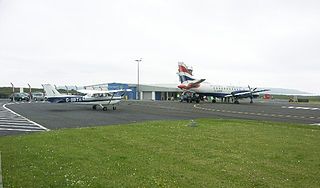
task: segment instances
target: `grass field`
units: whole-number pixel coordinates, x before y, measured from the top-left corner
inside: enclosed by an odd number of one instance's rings
[[[249,121],[206,119],[198,119],[196,128],[188,126],[188,121],[158,121],[132,124],[128,125],[75,129],[69,129],[18,136],[12,136],[0,137],[0,151],[2,151],[2,166],[4,187],[309,187],[320,187],[320,127],[313,126]]]

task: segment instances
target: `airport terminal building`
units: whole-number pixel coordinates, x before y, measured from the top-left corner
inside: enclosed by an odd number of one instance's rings
[[[117,83],[105,83],[101,84],[85,86],[85,88],[92,89],[97,89],[110,90],[127,89],[131,89],[132,91],[126,93],[125,97],[130,100],[134,100],[138,99],[138,91],[140,96],[140,100],[170,100],[174,99],[174,100],[178,99],[182,92],[182,90],[178,88],[176,84],[164,84],[152,85],[140,84],[138,89],[137,84]]]

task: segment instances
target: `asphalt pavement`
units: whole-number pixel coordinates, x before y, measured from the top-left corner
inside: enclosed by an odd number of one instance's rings
[[[316,127],[320,122],[320,104],[299,104],[280,101],[274,101],[270,102],[260,101],[250,104],[245,100],[241,104],[211,103],[201,102],[200,104],[190,103],[181,103],[177,101],[122,101],[115,111],[110,108],[106,111],[98,110],[92,110],[92,106],[65,104],[53,104],[40,102],[24,103],[13,103],[5,104],[9,101],[0,101],[1,106],[0,115],[0,135],[4,135],[31,132],[51,130],[65,128],[73,128],[122,124],[154,120],[170,120],[185,119],[208,118],[245,119],[250,120],[269,121],[280,122],[299,123],[309,125],[314,124]],[[13,118],[10,125],[10,118]],[[21,121],[21,125],[17,124]],[[19,126],[23,126],[21,129]]]

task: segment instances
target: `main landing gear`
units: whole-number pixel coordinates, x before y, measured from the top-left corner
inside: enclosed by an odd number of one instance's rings
[[[109,109],[107,107],[100,104],[101,105],[93,105],[92,108],[93,110],[97,110],[97,106],[100,106],[103,111],[107,111]],[[116,106],[112,106],[112,109],[115,110],[116,110]]]
[[[240,98],[231,97],[233,98],[221,98],[221,102],[230,103],[231,102],[235,104],[240,104],[239,99]],[[212,100],[212,103],[216,103],[217,101],[216,97],[215,99],[214,97]],[[253,98],[250,98],[250,102],[252,105],[253,101]]]

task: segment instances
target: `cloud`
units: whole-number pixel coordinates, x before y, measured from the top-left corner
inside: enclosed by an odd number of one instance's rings
[[[257,1],[253,0],[241,1],[205,1],[189,2],[177,0],[173,1],[149,1],[145,0],[135,1],[64,1],[60,0],[50,1],[31,0],[27,2],[3,0],[0,4],[0,60],[1,66],[0,85],[6,85],[11,82],[21,83],[28,82],[39,85],[44,81],[65,85],[76,83],[80,85],[103,82],[136,82],[136,67],[134,59],[142,57],[141,70],[141,83],[177,83],[176,70],[178,61],[182,61],[197,68],[194,73],[214,81],[218,80],[222,83],[235,83],[244,84],[251,83],[258,86],[289,87],[320,93],[315,80],[320,80],[319,72],[320,26],[319,22],[320,18],[320,3],[316,1]],[[37,76],[41,74],[41,81]],[[31,75],[30,72],[39,72]]]

